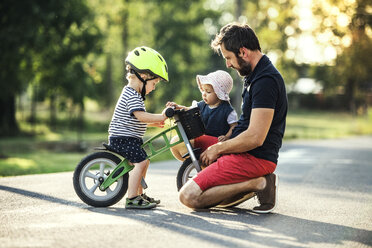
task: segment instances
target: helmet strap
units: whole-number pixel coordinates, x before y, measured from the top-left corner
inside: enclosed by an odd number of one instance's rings
[[[146,91],[146,87],[147,81],[152,80],[153,79],[149,79],[145,80],[139,75],[139,73],[132,69],[131,68],[131,72],[135,74],[139,80],[143,83],[143,85],[141,93],[142,99],[145,100]]]

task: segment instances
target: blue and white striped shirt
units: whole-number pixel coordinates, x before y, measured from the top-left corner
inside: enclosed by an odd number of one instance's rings
[[[125,86],[122,91],[121,95],[118,100],[115,109],[111,122],[109,126],[109,137],[116,137],[125,136],[141,138],[142,139],[145,133],[147,126],[147,124],[139,121],[133,114],[133,112],[138,111],[146,111],[143,99],[139,93],[131,87]]]

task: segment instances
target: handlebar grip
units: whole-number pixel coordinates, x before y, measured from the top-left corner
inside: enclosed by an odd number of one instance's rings
[[[173,117],[175,113],[175,109],[172,107],[170,107],[166,109],[165,114],[168,118]]]

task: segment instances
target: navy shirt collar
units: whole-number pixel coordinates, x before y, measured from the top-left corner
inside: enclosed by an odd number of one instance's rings
[[[265,68],[268,63],[270,63],[270,62],[269,58],[265,55],[263,55],[250,75],[244,77],[244,88],[248,88],[250,85],[254,80],[257,75],[258,74]]]

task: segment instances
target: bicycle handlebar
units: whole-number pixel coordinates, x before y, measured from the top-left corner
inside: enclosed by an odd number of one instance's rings
[[[175,115],[176,111],[174,107],[170,107],[166,109],[165,114],[168,118],[173,117]]]

